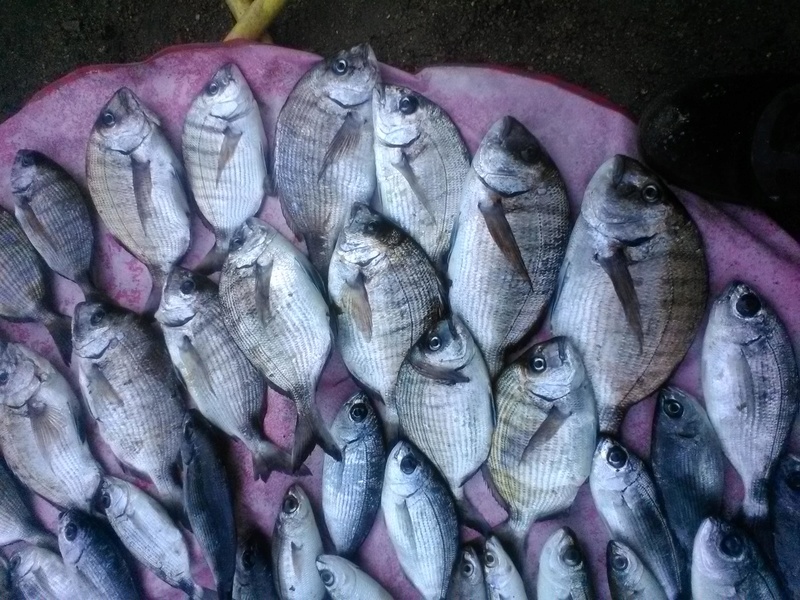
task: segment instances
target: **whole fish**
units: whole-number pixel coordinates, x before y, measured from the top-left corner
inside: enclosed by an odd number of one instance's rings
[[[77,283],[88,298],[97,292],[91,281],[91,264],[94,245],[94,232],[87,199],[76,182],[60,165],[41,153],[31,150],[18,150],[11,171],[11,184],[15,205],[15,216],[28,238],[50,268],[62,276]]]
[[[493,124],[480,144],[467,174],[457,218],[447,272],[452,284],[448,297],[453,311],[461,317],[474,336],[484,356],[492,378],[496,377],[502,368],[507,351],[521,342],[538,320],[555,289],[558,272],[564,256],[569,228],[569,208],[565,185],[557,168],[537,139],[522,124],[512,117],[504,117]]]
[[[99,507],[107,518],[109,523],[122,543],[135,558],[169,585],[185,592],[190,598],[198,599],[203,597],[202,589],[193,582],[191,573],[189,552],[185,541],[180,531],[163,507],[149,495],[132,484],[107,475],[103,481],[98,498]]]
[[[589,478],[597,433],[597,419],[591,385],[578,352],[566,338],[555,338],[536,346],[502,373],[496,384],[497,418],[488,464],[495,492],[507,506],[509,518],[500,531],[503,536],[513,543],[512,550],[522,557],[528,531],[533,523],[563,511],[571,506],[580,487]]]
[[[183,442],[181,449],[184,501],[187,516],[195,536],[212,571],[220,599],[231,597],[236,563],[237,540],[233,504],[233,496],[223,460],[208,427],[200,417],[189,412],[185,417]]]
[[[279,597],[283,600],[321,600],[325,597],[326,589],[319,576],[316,565],[317,558],[324,552],[321,538],[308,497],[299,485],[293,484],[286,492],[282,501],[280,512],[276,520],[272,541],[272,550],[273,570]]]
[[[743,531],[732,525],[713,517],[709,517],[701,524],[694,543],[691,576],[693,600],[719,600],[725,598],[740,598],[750,600],[780,600],[784,597],[776,577],[755,543]]]
[[[539,560],[539,569],[537,579],[537,597],[542,599],[563,600],[593,600],[594,594],[586,561],[573,531],[567,527],[561,527],[548,538],[542,549]]]
[[[486,541],[484,549],[484,575],[489,600],[527,600],[524,581],[510,557],[495,536],[491,536]]]
[[[653,574],[670,600],[680,598],[682,577],[680,557],[677,544],[669,527],[654,484],[643,462],[613,439],[604,436],[599,439],[592,465],[592,470],[589,482],[594,503],[612,538],[622,542],[631,547]]]
[[[275,146],[275,180],[286,219],[295,232],[304,238],[311,261],[323,278],[327,277],[329,264],[336,241],[352,205],[357,202],[370,203],[375,189],[375,161],[373,153],[372,94],[379,77],[377,58],[368,44],[361,44],[348,50],[344,50],[313,66],[298,82],[281,110],[277,120]]]
[[[247,218],[254,216],[258,211],[265,196],[272,187],[267,168],[268,144],[258,105],[244,76],[235,64],[229,63],[218,69],[192,103],[184,122],[182,140],[182,153],[195,201],[202,216],[213,230],[216,239],[214,248],[204,262],[210,270],[218,270],[222,265],[231,239]]]
[[[662,497],[668,521],[687,560],[691,558],[691,551],[697,528],[706,517],[718,514],[721,510],[724,491],[724,467],[722,451],[718,440],[704,409],[692,396],[675,387],[663,387],[659,393],[653,428],[650,459],[654,478]]]
[[[581,352],[595,392],[601,433],[616,433],[627,409],[650,394],[663,384],[688,350],[704,313],[708,288],[706,263],[700,234],[688,214],[667,186],[645,167],[631,158],[617,155],[604,163],[589,182],[561,271],[559,288],[551,316],[553,334],[568,336]]]
[[[0,457],[0,547],[19,541],[25,541],[33,545],[53,546],[54,540],[51,534],[45,531],[37,521],[23,495],[24,493],[17,481],[10,471],[4,460]]]
[[[335,555],[322,555],[316,559],[316,564],[320,578],[332,600],[392,600],[392,596],[370,576],[346,559]]]
[[[161,299],[161,304],[155,315],[160,324],[172,362],[196,406],[207,419],[226,434],[241,441],[252,454],[254,476],[266,480],[273,468],[291,472],[291,456],[264,437],[261,421],[266,385],[261,375],[235,343],[225,325],[217,285],[208,279],[176,266],[167,278]]]
[[[344,362],[351,373],[362,385],[380,396],[386,405],[385,420],[391,440],[399,422],[393,400],[393,391],[399,371],[407,353],[444,314],[444,302],[442,288],[434,268],[418,244],[394,224],[364,204],[353,205],[348,222],[341,232],[331,261],[328,286],[337,321],[338,343]]]
[[[321,281],[305,257],[286,239],[271,226],[255,218],[250,218],[234,238],[220,278],[219,294],[224,322],[235,342],[248,358],[277,390],[294,401],[297,409],[297,421],[292,452],[292,463],[296,468],[306,459],[316,437],[325,452],[339,460],[341,452],[322,418],[315,400],[316,387],[334,343],[328,307],[323,294]]]
[[[69,599],[92,600],[103,600],[107,598],[88,581],[83,575],[68,568],[57,554],[49,550],[35,546],[26,546],[15,553],[9,561],[12,592],[12,597],[16,600],[62,600]]]
[[[237,552],[237,562],[232,595],[233,600],[277,600],[278,596],[275,588],[272,570],[272,564],[268,545],[259,534],[254,532],[241,540]]]
[[[451,576],[457,558],[459,543],[459,532],[455,509],[446,484],[440,475],[422,453],[405,441],[399,441],[390,452],[387,461],[381,499],[381,506],[389,538],[395,551],[403,572],[425,600],[439,600],[446,597]]]
[[[173,508],[182,506],[182,493],[173,475],[180,448],[184,412],[177,383],[163,341],[151,323],[129,311],[99,303],[81,303],[76,306],[73,324],[73,334],[81,392],[103,438],[125,468],[152,481],[160,499]]]
[[[166,275],[185,253],[190,244],[190,226],[184,169],[161,129],[160,119],[128,88],[120,88],[102,109],[92,129],[87,146],[86,163],[87,182],[92,201],[102,221],[114,237],[148,268],[153,279],[152,291],[148,307],[154,310]]]
[[[0,448],[9,467],[25,486],[57,506],[68,508],[73,507],[88,511],[102,476],[101,468],[91,454],[83,432],[79,401],[69,383],[47,360],[20,344],[6,343],[0,352]]]
[[[322,506],[325,523],[336,552],[345,556],[354,554],[369,534],[380,506],[380,495],[385,465],[385,452],[380,421],[365,394],[359,391],[344,403],[331,426],[331,432],[342,453],[340,462],[325,454],[323,461],[322,490]]]
[[[0,317],[13,322],[25,322],[36,321],[42,323],[49,331],[65,363],[69,364],[72,352],[70,332],[71,324],[70,319],[54,311],[50,303],[54,297],[50,288],[50,273],[12,214],[0,208],[0,279],[3,283],[0,287]]]
[[[456,126],[444,110],[426,97],[407,88],[381,83],[373,92],[374,150],[379,210],[413,237],[427,254],[433,264],[444,271],[451,240],[451,235],[461,199],[462,190],[469,167],[469,153]]]
[[[139,598],[140,594],[127,561],[124,549],[115,535],[108,525],[79,511],[72,509],[59,514],[58,541],[60,553],[66,565],[82,575],[99,591],[103,598],[110,600],[129,600]]]
[[[463,546],[457,563],[452,574],[448,591],[447,600],[488,600],[487,591],[483,571],[483,566],[478,554],[473,546]]]
[[[617,600],[668,600],[661,586],[648,568],[630,547],[619,541],[612,540],[608,542],[606,557],[608,582],[612,597]]]
[[[764,520],[768,514],[768,484],[777,461],[785,445],[798,409],[800,394],[800,379],[791,340],[777,315],[752,286],[733,281],[713,304],[703,342],[701,368],[703,391],[709,418],[719,438],[724,453],[743,480],[745,492],[742,508],[744,515],[751,520]]]
[[[771,510],[773,520],[775,563],[784,584],[784,589],[790,592],[790,599],[800,600],[800,563],[797,559],[799,550],[798,543],[800,536],[800,458],[795,455],[786,454],[781,460],[774,476],[772,488],[773,492]]]

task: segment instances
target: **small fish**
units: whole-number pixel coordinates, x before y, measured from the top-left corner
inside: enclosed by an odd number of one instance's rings
[[[446,484],[440,475],[422,453],[405,441],[399,441],[390,452],[387,461],[381,498],[381,506],[389,538],[395,551],[403,572],[425,600],[439,600],[446,597],[450,579],[458,555],[459,533],[455,508]]]
[[[552,534],[545,543],[540,554],[537,581],[537,597],[541,599],[562,600],[593,600],[595,597],[587,564],[574,532],[569,527],[561,527]]]
[[[619,600],[667,600],[667,597],[659,583],[648,568],[630,547],[619,541],[611,540],[608,544],[606,553],[607,575],[612,598]]]
[[[701,377],[708,416],[719,438],[724,453],[743,480],[745,491],[742,510],[746,518],[752,521],[762,521],[768,517],[768,484],[775,466],[788,438],[797,411],[800,398],[800,379],[792,343],[781,320],[755,289],[743,283],[732,282],[713,303],[703,342],[701,364]]]
[[[790,599],[800,600],[800,562],[798,558],[800,534],[800,458],[794,455],[786,454],[781,460],[774,476],[772,487],[773,492],[771,508],[774,534],[774,548],[776,559],[776,566],[783,580],[785,589],[790,591]]]
[[[325,522],[336,552],[346,557],[355,553],[369,534],[380,506],[380,495],[385,465],[385,452],[380,421],[365,394],[358,391],[341,408],[331,427],[331,432],[342,453],[340,462],[325,454],[323,464],[322,487],[322,507]]]
[[[318,574],[316,560],[324,552],[321,538],[308,497],[299,485],[293,484],[286,492],[281,504],[281,510],[276,520],[272,541],[273,571],[281,600],[321,600],[325,597],[326,589]]]
[[[488,600],[487,591],[483,571],[483,567],[478,553],[473,546],[463,546],[457,563],[452,574],[448,591],[447,600]]]
[[[68,568],[57,554],[49,550],[35,546],[27,546],[16,552],[9,561],[12,592],[12,597],[16,600],[62,600],[69,599],[92,600],[106,600],[106,596],[92,585],[83,575]]]
[[[232,595],[233,600],[279,600],[275,588],[269,546],[265,540],[258,534],[254,532],[240,541],[236,558],[237,562]]]
[[[329,264],[334,246],[352,205],[357,202],[370,203],[375,189],[375,160],[373,151],[372,100],[373,89],[380,78],[376,58],[369,44],[361,44],[348,50],[344,50],[314,65],[298,82],[281,110],[277,120],[275,146],[275,180],[286,219],[295,232],[305,238],[310,260],[323,278],[327,277]]]
[[[334,555],[320,555],[315,562],[319,572],[319,576],[332,600],[392,600],[392,596],[379,584],[371,577],[348,560]]]
[[[55,541],[50,533],[46,532],[37,521],[24,497],[24,493],[20,485],[10,471],[4,460],[0,457],[0,547],[19,541],[24,541],[34,545],[52,547]]]
[[[484,576],[489,600],[527,600],[524,581],[511,559],[495,536],[491,536],[486,541],[484,549]]]
[[[238,67],[231,62],[219,68],[194,100],[184,121],[182,140],[182,153],[195,201],[203,218],[211,227],[216,237],[215,246],[203,262],[208,271],[218,270],[223,263],[231,239],[247,218],[254,216],[258,211],[265,196],[272,188],[267,166],[268,144],[258,105],[246,80]]]

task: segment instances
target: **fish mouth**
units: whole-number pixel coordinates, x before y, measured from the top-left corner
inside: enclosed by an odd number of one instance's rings
[[[12,185],[11,187],[12,193],[17,194],[21,194],[28,191],[32,186],[34,182],[31,182],[26,185],[21,187],[20,187]]]
[[[628,158],[623,155],[618,154],[613,157],[613,163],[611,175],[611,183],[614,188],[616,188],[621,184],[627,169]]]

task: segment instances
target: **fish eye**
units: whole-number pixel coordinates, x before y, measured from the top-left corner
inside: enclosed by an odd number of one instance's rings
[[[738,298],[735,305],[736,311],[742,318],[752,318],[759,312],[762,306],[760,299],[753,292],[747,292]]]
[[[99,308],[91,315],[90,319],[90,323],[92,326],[96,326],[100,325],[103,321],[106,315],[105,311],[103,309]]]
[[[786,483],[789,488],[794,491],[800,491],[800,470],[796,470],[789,473],[786,478]]]
[[[9,378],[9,373],[5,371],[1,371],[3,372],[0,372],[0,385],[4,385],[8,382]]]
[[[240,249],[243,245],[245,240],[243,233],[237,233],[233,238],[230,243],[230,250],[236,250]]]
[[[533,371],[538,373],[543,372],[547,368],[547,364],[545,358],[541,356],[534,356],[531,361],[531,367]]]
[[[192,294],[195,290],[196,286],[193,279],[187,279],[182,282],[180,286],[180,290],[182,294],[187,295]]]
[[[429,338],[428,343],[428,347],[431,351],[435,351],[439,350],[442,346],[441,340],[439,336],[434,335]]]
[[[66,525],[64,531],[64,535],[67,541],[74,541],[77,536],[78,530],[77,526],[71,522]]]
[[[107,509],[110,508],[111,504],[111,498],[109,493],[107,492],[103,492],[100,499],[100,502],[103,509]]]
[[[569,566],[574,567],[579,565],[582,563],[582,559],[581,554],[578,549],[574,546],[568,546],[564,551],[561,558],[564,563]]]
[[[609,465],[616,469],[622,468],[627,462],[628,457],[627,453],[624,449],[619,446],[613,446],[608,452],[607,457],[607,461]]]
[[[496,557],[492,552],[486,552],[484,558],[484,562],[486,567],[491,568],[495,567],[497,562]]]
[[[10,566],[12,569],[16,569],[19,565],[21,561],[21,557],[19,554],[15,554],[11,559],[10,562]]]
[[[349,65],[346,59],[341,58],[335,61],[334,61],[331,68],[332,68],[333,73],[337,75],[341,75],[345,74],[348,70]]]
[[[623,555],[619,554],[615,554],[611,560],[611,565],[614,570],[619,572],[623,571],[628,568],[629,563],[628,559]]]
[[[219,84],[215,81],[211,81],[206,87],[206,91],[208,95],[213,96],[217,94],[219,92],[220,88]]]
[[[416,457],[412,454],[406,454],[401,461],[400,466],[401,470],[404,474],[409,475],[413,473],[416,469],[419,463]]]
[[[539,148],[533,145],[531,145],[522,149],[519,153],[519,155],[522,161],[529,164],[533,163],[537,159],[539,152]]]
[[[724,535],[720,543],[720,549],[727,557],[736,558],[741,556],[744,549],[744,544],[741,536],[735,532],[731,532],[725,535]]]
[[[335,576],[330,570],[326,569],[322,569],[320,572],[320,577],[322,581],[325,586],[330,586],[334,584],[335,580]]]
[[[644,187],[641,193],[644,200],[648,202],[655,202],[661,198],[661,192],[658,186],[651,183]]]
[[[242,563],[245,568],[249,570],[254,566],[254,559],[252,550],[248,547],[249,548],[245,549],[242,555]]]
[[[20,153],[20,164],[24,167],[28,167],[33,166],[34,162],[32,154],[28,152]]]
[[[410,115],[416,112],[419,105],[419,101],[417,97],[413,95],[406,95],[401,97],[398,103],[398,108],[401,113],[405,115]]]
[[[474,572],[474,568],[471,562],[464,560],[462,567],[462,572],[466,577],[470,577],[472,576]]]
[[[350,416],[353,421],[358,423],[363,421],[366,417],[368,413],[368,410],[365,404],[361,403],[357,403],[352,406],[349,411]]]
[[[682,416],[684,412],[684,408],[681,403],[674,399],[669,399],[664,402],[663,409],[666,415],[673,419],[678,418]]]
[[[106,111],[102,113],[100,120],[104,127],[111,128],[116,124],[116,118],[113,112],[109,111]]]
[[[282,509],[283,513],[288,514],[292,514],[298,510],[299,506],[299,502],[297,498],[292,494],[288,494],[284,499],[282,505]]]

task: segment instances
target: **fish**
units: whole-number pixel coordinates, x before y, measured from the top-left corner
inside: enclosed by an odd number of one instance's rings
[[[538,598],[556,600],[591,600],[595,598],[587,563],[574,532],[569,527],[560,527],[546,541],[541,551],[536,586]]]
[[[535,346],[502,372],[496,383],[497,420],[488,461],[489,473],[495,495],[507,507],[509,518],[498,530],[499,535],[520,558],[524,555],[527,534],[532,524],[568,509],[572,504],[580,487],[590,475],[597,433],[597,419],[592,388],[578,352],[567,338],[555,338]]]
[[[189,551],[182,534],[165,509],[154,499],[142,490],[130,483],[107,475],[103,480],[97,499],[97,507],[106,517],[110,525],[122,543],[135,558],[167,584],[186,593],[192,599],[199,599],[203,597],[203,590],[192,580]]]
[[[620,541],[610,540],[607,546],[606,558],[608,583],[613,598],[620,600],[668,600],[663,589],[650,570],[629,546]]]
[[[39,322],[47,328],[65,364],[69,364],[72,352],[71,341],[71,319],[57,312],[51,303],[54,296],[51,289],[51,274],[20,226],[10,212],[0,208],[0,280],[3,284],[0,288],[0,317],[12,322]]]
[[[0,457],[0,547],[20,541],[24,541],[30,544],[51,547],[55,544],[52,535],[44,530],[41,525],[37,522],[20,486],[3,459]]]
[[[82,575],[68,568],[59,555],[50,550],[36,546],[26,546],[16,552],[9,561],[12,595],[15,600],[62,600],[66,599],[97,600],[106,600],[105,596],[98,590]]]
[[[508,352],[519,346],[538,322],[556,287],[559,270],[566,251],[569,228],[569,208],[566,187],[558,169],[537,138],[513,117],[507,116],[495,122],[483,138],[467,173],[455,222],[451,251],[447,265],[447,276],[450,281],[449,301],[453,311],[463,319],[484,355],[491,376],[494,380],[502,369]]]
[[[184,421],[184,434],[181,449],[184,505],[189,522],[213,574],[219,598],[231,598],[233,583],[236,566],[237,539],[233,503],[233,494],[223,459],[207,424],[197,415],[187,411]]]
[[[337,241],[329,270],[328,289],[336,320],[338,347],[347,368],[357,381],[383,401],[385,408],[383,416],[388,440],[392,441],[396,436],[399,422],[393,396],[394,387],[402,364],[407,353],[444,314],[444,293],[435,269],[419,245],[393,223],[366,205],[359,203],[353,205],[348,221]]]
[[[269,546],[259,534],[252,532],[246,537],[240,540],[236,558],[237,562],[232,595],[233,600],[279,600],[275,588]]]
[[[570,237],[550,318],[552,333],[569,337],[581,353],[595,392],[601,433],[613,434],[618,431],[627,409],[659,388],[683,358],[692,342],[704,315],[708,291],[707,268],[702,239],[694,222],[669,188],[650,170],[630,157],[618,155],[603,163],[588,184],[579,215]]]
[[[14,215],[30,241],[49,268],[62,276],[75,282],[87,298],[95,297],[99,294],[92,282],[91,272],[94,243],[94,230],[89,208],[89,201],[75,180],[58,164],[43,154],[33,150],[22,149],[17,152],[11,171],[11,186],[14,197]]]
[[[325,454],[323,461],[322,488],[322,505],[324,520],[335,550],[339,555],[346,556],[354,554],[365,540],[371,529],[380,505],[380,495],[385,467],[385,451],[380,421],[364,392],[357,392],[342,405],[331,427],[331,432],[342,453],[340,462]]]
[[[458,561],[452,574],[448,590],[447,600],[488,600],[481,559],[474,547],[470,545],[462,546]]]
[[[784,589],[790,592],[789,597],[793,600],[800,600],[800,563],[797,559],[798,553],[798,539],[800,539],[800,457],[790,454],[785,454],[780,461],[773,478],[771,501],[772,529],[774,533],[774,543],[775,565],[782,580]]]
[[[234,238],[220,277],[219,294],[224,322],[235,342],[253,364],[276,390],[293,400],[297,409],[297,420],[292,451],[292,464],[298,468],[310,452],[316,439],[326,453],[339,460],[342,455],[319,411],[315,395],[320,376],[334,345],[329,309],[325,299],[321,281],[304,255],[270,225],[251,217]]]
[[[709,517],[703,521],[697,533],[694,543],[691,576],[691,588],[693,600],[715,600],[725,598],[745,598],[749,600],[779,600],[785,597],[779,586],[778,580],[756,544],[744,531],[715,517]]]
[[[74,509],[60,513],[58,521],[58,544],[61,555],[67,567],[82,575],[96,588],[103,598],[110,600],[128,600],[142,597],[130,568],[124,548],[108,524]]]
[[[323,554],[317,558],[316,563],[320,578],[332,600],[392,600],[392,596],[378,583],[371,577],[347,559],[337,556]]]
[[[662,498],[667,518],[685,557],[690,560],[695,534],[704,518],[721,513],[724,490],[724,467],[722,451],[717,437],[704,409],[694,397],[675,387],[670,386],[660,389],[653,426],[650,461],[654,479]]]
[[[47,360],[19,343],[0,344],[0,446],[9,468],[24,485],[53,504],[63,508],[78,508],[88,512],[102,476],[102,469],[92,455],[84,435],[80,402],[69,383]]]
[[[273,570],[279,597],[283,600],[322,600],[326,594],[326,589],[318,574],[316,560],[324,551],[320,534],[308,496],[298,484],[293,484],[287,490],[282,501],[279,515],[276,519],[272,540],[272,550]]]
[[[182,154],[193,196],[202,217],[208,223],[215,235],[215,245],[203,262],[203,269],[210,271],[219,270],[227,253],[230,240],[249,217],[255,216],[272,185],[267,166],[269,148],[258,104],[241,70],[232,62],[219,68],[195,98],[185,118],[182,136]]]
[[[5,556],[0,556],[0,598],[12,598],[12,592],[10,574],[8,561],[6,560]]]
[[[80,388],[87,407],[97,425],[100,435],[125,469],[138,477],[148,479],[154,484],[159,498],[172,510],[180,512],[183,503],[181,489],[174,476],[181,445],[184,410],[177,382],[163,340],[151,322],[127,310],[102,303],[85,302],[76,305],[73,323],[73,335]]]
[[[403,229],[419,243],[434,265],[445,271],[451,236],[459,206],[465,178],[470,166],[469,152],[455,124],[443,109],[425,96],[408,88],[380,83],[372,92],[372,102],[375,163],[379,210]]]
[[[296,84],[279,113],[276,126],[274,175],[283,213],[294,233],[305,240],[310,261],[325,280],[328,275],[328,266],[338,237],[353,204],[371,202],[376,186],[375,161],[373,151],[372,92],[380,78],[376,56],[368,44],[361,44],[350,49],[341,51],[311,67]]]
[[[683,576],[680,550],[670,529],[653,481],[643,461],[623,447],[620,443],[607,436],[601,436],[598,441],[589,481],[591,493],[595,505],[612,538],[629,546],[653,574],[669,600],[681,597]]]
[[[446,597],[452,571],[458,558],[459,532],[455,508],[445,481],[423,454],[406,441],[402,440],[396,443],[388,455],[381,497],[381,507],[388,535],[404,574],[425,600],[439,600]]]
[[[91,130],[86,151],[86,174],[91,200],[106,228],[133,256],[146,265],[153,280],[151,295],[145,308],[147,312],[155,310],[165,277],[186,252],[190,243],[190,224],[185,170],[161,129],[161,120],[129,88],[118,89],[101,110]]]
[[[227,435],[242,442],[251,453],[254,477],[266,480],[274,469],[289,473],[293,471],[291,456],[264,436],[262,425],[262,410],[266,389],[265,380],[235,343],[225,324],[217,285],[207,278],[176,266],[167,278],[159,307],[155,316],[160,325],[172,363],[193,402],[206,419]]]
[[[482,518],[466,496],[464,486],[487,460],[491,447],[495,414],[491,380],[480,351],[462,320],[454,315],[435,324],[410,350],[400,369],[394,395],[401,426],[405,436],[426,455],[445,478],[466,521],[477,521],[474,526],[481,527]]]
[[[485,543],[483,560],[484,574],[489,600],[527,600],[524,581],[510,557],[506,552],[499,540],[494,536],[490,536]]]
[[[781,320],[768,303],[752,286],[739,282],[732,282],[713,303],[702,345],[701,362],[701,381],[709,419],[718,436],[724,453],[742,479],[745,490],[742,512],[749,521],[764,521],[768,516],[768,491],[769,481],[779,457],[786,444],[797,411],[800,394],[800,378],[791,340]]]

